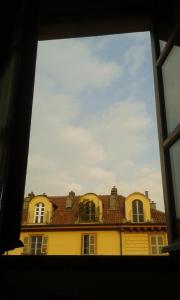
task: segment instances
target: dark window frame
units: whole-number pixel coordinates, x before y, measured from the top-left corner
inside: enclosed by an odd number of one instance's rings
[[[176,128],[172,132],[168,133],[167,124],[166,113],[165,100],[163,80],[162,67],[173,47],[180,32],[180,21],[172,27],[174,27],[170,34],[166,44],[161,52],[158,31],[157,27],[154,25],[151,32],[152,51],[154,76],[157,119],[159,142],[160,156],[161,164],[163,187],[165,208],[168,230],[168,234],[169,246],[164,248],[165,253],[167,251],[174,254],[178,254],[180,250],[180,241],[177,230],[176,218],[175,199],[173,187],[172,176],[172,171],[170,159],[170,151],[171,147],[180,139],[180,124],[177,124]]]
[[[16,84],[16,98],[19,97],[15,114],[19,119],[14,124],[13,132],[19,143],[17,149],[15,149],[16,159],[10,162],[10,169],[12,172],[11,176],[6,181],[9,187],[15,187],[16,192],[15,194],[14,209],[17,213],[16,218],[17,228],[12,231],[12,226],[8,225],[6,218],[9,214],[9,210],[12,204],[10,201],[9,193],[4,202],[6,208],[3,214],[1,237],[1,253],[6,250],[9,250],[22,245],[18,239],[20,232],[21,214],[23,199],[27,162],[30,127],[34,79],[37,44],[37,25],[36,18],[31,18],[32,14],[37,11],[37,7],[30,7],[26,16],[29,21],[28,26],[25,26],[24,35],[22,33],[22,47],[20,47],[21,58],[20,68],[18,72],[18,81],[24,81],[24,85],[20,87]],[[162,9],[164,14],[161,20],[162,24],[166,24],[167,17],[173,12],[168,8],[157,5],[155,10],[153,5],[146,3],[141,9],[135,5],[128,6],[118,10],[116,9],[116,5],[111,7],[111,9],[100,7],[96,10],[83,10],[83,6],[79,12],[76,8],[74,14],[69,14],[64,10],[60,15],[54,11],[48,12],[47,6],[43,12],[42,6],[39,18],[39,40],[54,38],[67,37],[85,36],[103,34],[120,33],[142,31],[150,30],[152,35],[152,50],[154,59],[159,57],[159,44],[157,40],[157,35],[154,29],[152,29],[153,15],[158,16],[162,16]],[[161,157],[162,172],[164,174],[163,185],[169,186],[167,191],[165,187],[165,202],[169,232],[170,241],[174,241],[174,232],[175,226],[173,218],[174,214],[174,204],[167,201],[170,196],[172,191],[172,184],[170,176],[166,174],[170,169],[169,157],[165,154],[165,148],[160,149]],[[164,114],[162,114],[163,109],[161,105],[157,103],[159,138],[161,144],[164,131]],[[155,80],[156,90],[158,85],[160,86],[162,82],[161,74],[155,70]],[[18,184],[18,189],[13,183],[13,179],[19,166],[20,174]],[[179,130],[170,142],[166,141],[166,145],[172,143],[173,139],[176,140],[175,136],[179,136]],[[90,26],[85,30],[83,24],[89,22]],[[27,95],[25,105],[20,105]],[[11,235],[6,241],[6,231]],[[163,102],[162,98],[158,94],[157,99]],[[21,158],[22,153],[22,163],[18,164]],[[14,145],[12,140],[9,146]],[[162,88],[158,93],[162,94]],[[62,26],[62,30],[58,29]],[[30,29],[29,33],[26,29]],[[23,129],[21,125],[25,125]],[[28,58],[30,59],[27,65]],[[25,37],[28,32],[29,35]],[[8,54],[6,60],[8,59]]]

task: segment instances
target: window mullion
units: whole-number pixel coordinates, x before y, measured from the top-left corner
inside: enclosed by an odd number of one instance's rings
[[[174,144],[180,137],[180,124],[178,124],[178,125],[170,134],[164,141],[163,143],[163,147],[167,149],[168,148]]]

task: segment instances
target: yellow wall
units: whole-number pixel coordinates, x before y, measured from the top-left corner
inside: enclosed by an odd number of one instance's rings
[[[98,231],[97,234],[97,254],[100,255],[120,255],[120,233],[117,231]]]
[[[44,223],[49,223],[52,213],[52,204],[48,199],[46,196],[40,195],[41,196],[36,196],[32,199],[31,200],[29,204],[28,213],[28,222],[26,223],[33,224],[34,222],[34,213],[36,204],[41,203],[43,203],[45,206],[45,214]]]
[[[81,255],[82,234],[87,234],[96,233],[96,255],[120,255],[120,245],[122,241],[122,254],[123,255],[151,255],[150,238],[151,235],[162,235],[164,240],[164,245],[167,245],[167,234],[164,232],[141,233],[125,232],[121,232],[121,238],[122,240],[120,243],[120,235],[119,231],[106,231],[104,230],[100,231],[72,231],[50,232],[38,232],[26,233],[22,232],[20,238],[23,241],[25,237],[33,235],[43,235],[48,237],[47,254],[50,255]],[[19,255],[23,252],[23,248],[18,248],[14,250],[9,252],[10,255]]]
[[[130,194],[125,200],[125,212],[126,220],[128,221],[132,221],[132,202],[135,200],[141,200],[143,202],[144,216],[144,222],[149,221],[151,220],[150,207],[150,200],[144,195],[140,193],[136,192],[137,193]]]
[[[165,245],[167,245],[167,235],[165,232],[139,233],[124,233],[123,231],[122,236],[122,254],[125,255],[151,255],[151,249],[150,240],[150,236],[158,235],[162,235],[163,237],[164,246]]]
[[[25,237],[33,235],[43,235],[48,237],[48,241],[47,252],[48,255],[81,255],[81,248],[82,234],[96,233],[96,255],[119,255],[120,253],[119,232],[115,231],[96,231],[98,232],[92,231],[63,231],[61,232],[51,232],[43,233],[45,232],[21,233],[20,239],[23,241]],[[9,252],[10,255],[19,255],[23,252],[23,248],[18,248],[14,250]]]
[[[122,233],[122,243],[123,245],[122,250],[123,248],[122,253],[124,255],[149,255],[149,242],[148,233]]]

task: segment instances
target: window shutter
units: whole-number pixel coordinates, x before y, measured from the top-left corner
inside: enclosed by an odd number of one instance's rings
[[[84,235],[81,235],[81,254],[84,255]]]
[[[47,249],[48,237],[46,236],[44,236],[42,240],[42,246],[41,253],[42,255],[46,255],[47,253]]]
[[[95,255],[96,254],[95,251],[95,246],[96,242],[95,244],[96,240],[95,235],[90,235],[89,238],[89,254],[91,255]]]
[[[158,236],[158,245],[163,245],[163,237],[162,236]]]
[[[30,238],[29,237],[25,237],[24,240],[24,246],[23,250],[22,255],[28,255],[29,254],[30,246]]]
[[[157,247],[156,246],[152,246],[152,254],[154,255],[158,254],[157,251]]]
[[[151,243],[152,245],[156,245],[156,238],[157,237],[153,236],[151,238]]]

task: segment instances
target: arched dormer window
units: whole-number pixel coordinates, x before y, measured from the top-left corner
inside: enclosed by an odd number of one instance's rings
[[[144,216],[143,205],[142,201],[138,200],[134,200],[132,203],[132,210],[133,218],[133,222],[144,222]]]
[[[44,219],[45,207],[43,203],[39,203],[35,205],[34,218],[34,223],[43,223]]]
[[[96,212],[95,205],[93,201],[86,201],[82,203],[81,202],[80,211],[80,217],[81,221],[95,221],[96,214],[94,213]]]

